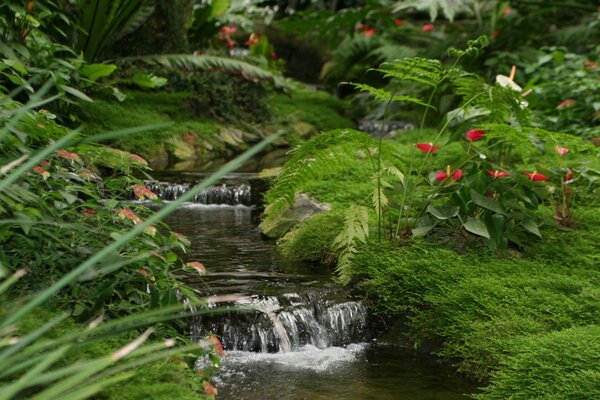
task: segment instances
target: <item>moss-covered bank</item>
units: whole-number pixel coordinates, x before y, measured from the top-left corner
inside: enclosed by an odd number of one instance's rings
[[[147,158],[154,169],[199,169],[210,163],[228,159],[270,134],[281,133],[271,150],[278,147],[287,148],[321,131],[341,127],[352,127],[355,123],[345,116],[345,106],[343,102],[326,93],[299,86],[288,93],[278,92],[268,92],[266,96],[267,110],[259,110],[247,120],[242,117],[226,118],[212,114],[194,92],[152,92],[130,91],[126,100],[121,103],[112,97],[97,97],[93,103],[82,104],[79,115],[87,133],[92,134],[127,128],[158,124],[168,124],[168,126],[119,139],[113,146],[137,153]]]
[[[559,229],[551,223],[553,219],[551,207],[545,205],[537,211],[549,223],[542,227],[542,239],[530,240],[524,249],[495,252],[477,245],[463,247],[439,238],[406,241],[404,246],[393,245],[384,239],[380,244],[373,233],[376,219],[374,211],[370,211],[371,238],[364,244],[358,245],[352,263],[353,283],[370,301],[373,312],[404,327],[404,343],[408,346],[434,352],[466,374],[487,385],[479,399],[590,399],[599,397],[600,379],[600,289],[600,257],[596,240],[600,235],[600,208],[580,205],[575,210],[575,217],[580,223],[576,230]],[[292,258],[335,264],[338,256],[331,245],[344,226],[344,212],[352,203],[372,208],[374,182],[372,178],[374,167],[372,160],[364,153],[376,143],[371,138],[359,139],[349,134],[347,140],[328,145],[325,139],[312,140],[311,166],[298,173],[289,164],[266,197],[268,203],[264,223],[275,223],[286,203],[279,201],[299,191],[329,203],[333,211],[320,213],[298,224],[278,240],[283,253]],[[392,162],[402,170],[418,134],[421,142],[428,142],[432,132],[407,132],[394,141],[383,142],[383,162]],[[589,154],[574,154],[572,160],[585,160],[589,168],[595,168],[599,160]],[[452,163],[455,143],[449,143],[440,156]],[[551,156],[539,155],[537,162],[551,164]]]

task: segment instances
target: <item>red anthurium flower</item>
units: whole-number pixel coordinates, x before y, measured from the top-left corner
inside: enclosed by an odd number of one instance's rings
[[[134,224],[138,224],[142,221],[137,215],[130,210],[128,209],[119,209],[118,214],[119,218],[123,219],[127,219],[131,220]]]
[[[574,177],[572,170],[568,169],[567,173],[565,175],[565,183],[571,183]]]
[[[576,103],[576,101],[572,99],[568,99],[563,101],[556,106],[556,109],[561,109],[571,107]]]
[[[206,394],[209,395],[216,395],[218,391],[217,390],[211,383],[207,381],[203,381],[202,384],[203,389]]]
[[[40,162],[40,166],[44,167],[45,168],[49,167],[50,165],[50,164],[47,160],[43,160]]]
[[[497,31],[493,31],[492,33],[492,37],[494,38],[497,38],[499,36],[500,32],[496,30]]]
[[[249,37],[247,41],[246,40],[245,45],[249,46],[255,44],[257,44],[259,41],[257,35],[254,33],[252,33]]]
[[[366,37],[372,37],[376,32],[375,28],[367,27],[363,30],[363,35]]]
[[[80,160],[80,158],[77,154],[66,151],[67,150],[62,150],[58,150],[57,155],[58,156],[65,159],[78,160]]]
[[[536,172],[531,173],[526,171],[527,172],[524,172],[529,178],[532,181],[547,181],[548,179],[548,177],[540,173]]]
[[[34,168],[33,166],[33,171],[37,173],[43,177],[44,178],[46,178],[50,176],[50,173],[42,168],[41,166],[35,166]]]
[[[236,32],[237,31],[237,27],[235,26],[224,26],[219,30],[224,34],[225,34],[229,35]]]
[[[468,141],[477,141],[481,140],[485,133],[485,131],[484,130],[472,129],[474,130],[468,130],[465,135]]]
[[[208,339],[212,342],[214,346],[214,350],[221,356],[224,356],[224,350],[222,344],[216,335],[210,335]]]
[[[438,150],[440,146],[434,146],[431,142],[429,143],[418,143],[416,146],[421,150],[427,153],[433,153]]]
[[[147,278],[150,274],[151,273],[147,270],[143,268],[140,268],[136,271]]]
[[[402,26],[405,22],[404,20],[400,18],[396,18],[395,21],[394,20],[396,26]]]
[[[438,171],[435,176],[435,180],[439,182],[446,180],[448,178],[448,174],[444,171]]]
[[[463,171],[462,169],[458,169],[452,173],[452,179],[456,181],[458,181],[462,179],[463,175]]]
[[[557,146],[555,148],[555,152],[561,156],[561,157],[568,152],[569,152],[569,149],[565,147]]]
[[[425,32],[429,32],[433,30],[434,28],[434,24],[426,24],[422,26],[422,31]]]
[[[490,170],[488,169],[487,171],[488,175],[489,175],[495,178],[506,177],[510,176],[511,175],[508,171]]]
[[[503,11],[504,16],[505,15],[508,15],[512,13],[512,9],[508,8],[505,8]]]
[[[201,263],[197,261],[192,261],[194,262],[189,262],[185,264],[188,267],[196,270],[200,275],[204,275],[206,272],[206,268]]]
[[[134,185],[133,188],[134,195],[140,200],[144,200],[146,198],[153,200],[157,199],[158,197],[157,195],[143,185]]]
[[[95,216],[97,213],[98,212],[92,209],[83,209],[81,212],[81,214],[87,217]]]

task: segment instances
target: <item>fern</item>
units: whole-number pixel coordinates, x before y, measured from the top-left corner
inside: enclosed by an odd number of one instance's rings
[[[441,9],[444,15],[448,20],[453,21],[455,16],[460,13],[471,14],[473,13],[473,9],[476,5],[476,0],[406,0],[404,1],[398,1],[393,8],[393,12],[399,12],[410,8],[414,8],[420,11],[428,11],[432,21],[436,20],[440,9]]]
[[[340,282],[344,284],[348,284],[352,277],[352,262],[353,258],[356,253],[356,242],[366,243],[369,234],[368,213],[367,209],[361,206],[353,205],[346,212],[344,225],[342,231],[337,235],[332,244],[333,250],[339,252],[337,271]]]
[[[278,86],[283,87],[287,86],[282,78],[262,68],[240,60],[223,57],[204,55],[178,54],[168,54],[164,55],[155,55],[136,57],[128,57],[121,60],[123,62],[141,62],[149,64],[156,64],[169,69],[176,69],[190,71],[198,70],[211,71],[215,70],[227,72],[235,74],[247,80],[256,82],[261,81],[271,81]]]
[[[375,69],[383,74],[387,78],[395,78],[401,80],[410,80],[425,85],[431,86],[435,88],[441,83],[445,76],[442,71],[442,66],[439,60],[415,57],[402,59],[398,61],[390,62],[384,64],[385,68]]]
[[[339,165],[346,156],[356,157],[356,153],[351,155],[333,151],[327,151],[330,147],[349,142],[357,143],[358,145],[367,149],[375,143],[373,138],[361,132],[347,129],[325,132],[316,136],[290,152],[290,159],[285,165],[266,196],[265,200],[268,205],[265,211],[266,221],[276,217],[287,209],[293,202],[296,191],[303,184],[317,177],[324,171],[329,170],[332,164]]]
[[[344,82],[344,84],[348,84],[353,86],[361,91],[366,92],[370,94],[377,100],[382,102],[393,101],[402,102],[406,102],[416,104],[423,106],[428,107],[435,109],[436,108],[432,106],[415,97],[403,95],[395,95],[384,89],[379,88],[375,88],[369,85],[365,84],[350,82]]]

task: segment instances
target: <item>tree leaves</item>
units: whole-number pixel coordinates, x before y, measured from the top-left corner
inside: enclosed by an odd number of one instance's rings
[[[463,222],[463,227],[470,233],[490,239],[490,235],[488,230],[484,223],[480,219],[473,217],[468,216],[466,222]]]

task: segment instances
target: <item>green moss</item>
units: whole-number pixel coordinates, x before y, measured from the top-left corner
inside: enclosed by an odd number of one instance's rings
[[[270,103],[271,108],[276,120],[280,121],[280,123],[290,123],[290,121],[302,121],[312,125],[318,131],[323,131],[344,128],[351,128],[355,126],[354,122],[344,115],[346,104],[333,96],[321,91],[306,89],[297,89],[288,94],[280,93],[275,93],[271,96]]]

